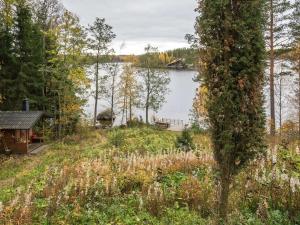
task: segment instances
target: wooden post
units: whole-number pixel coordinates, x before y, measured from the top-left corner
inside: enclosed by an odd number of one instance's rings
[[[45,119],[43,116],[42,120],[43,130],[42,134],[43,132],[42,137],[44,141],[45,135]],[[40,144],[42,142],[40,139]]]
[[[26,153],[28,153],[28,146],[29,132],[28,134],[29,130],[26,130]]]

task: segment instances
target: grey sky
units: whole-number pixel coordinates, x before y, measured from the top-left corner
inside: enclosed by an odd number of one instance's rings
[[[79,16],[83,25],[92,24],[96,17],[105,18],[108,24],[112,25],[117,37],[113,44],[113,46],[118,53],[125,54],[133,53],[138,54],[142,53],[145,47],[148,43],[159,48],[160,50],[164,50],[188,46],[184,38],[185,34],[194,32],[194,24],[196,15],[195,11],[197,0],[62,0],[66,8]],[[124,47],[120,49],[121,44],[125,43]]]

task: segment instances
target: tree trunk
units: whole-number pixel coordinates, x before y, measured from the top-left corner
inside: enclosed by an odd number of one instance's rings
[[[150,87],[151,89],[150,84],[150,68],[148,68],[147,77],[147,89],[146,104],[146,124],[149,124],[149,108],[150,92]]]
[[[111,101],[111,124],[113,127],[114,119],[114,102],[115,86],[115,75],[113,74],[112,90]]]
[[[279,93],[280,91],[279,96],[279,122],[280,128],[279,126],[280,132],[280,138],[282,134],[282,75],[280,75],[280,80],[279,89],[280,87]]]
[[[271,118],[270,133],[273,138],[275,137],[276,131],[276,127],[275,108],[275,100],[274,81],[274,71],[275,63],[274,44],[274,15],[273,0],[271,0],[270,3],[270,20],[271,18],[270,25],[270,96]]]
[[[95,100],[94,117],[94,127],[96,126],[97,118],[97,110],[98,106],[99,90],[99,82],[98,84],[99,80],[99,52],[98,50],[97,59],[96,66],[95,83],[96,87]]]
[[[125,94],[123,100],[122,115],[121,123],[123,126],[124,120],[124,116],[125,118],[126,126],[127,124],[127,118],[125,117],[125,113],[126,107],[125,109],[126,105],[125,103],[126,101],[126,96]]]
[[[59,113],[58,124],[59,122],[58,127],[58,137],[60,141],[62,139],[61,130],[62,130],[61,128],[62,124],[60,123],[62,123],[61,118],[62,117],[61,113],[62,115],[61,110],[61,100],[59,90],[58,93],[58,103]]]
[[[146,124],[149,124],[148,113],[149,115],[149,107],[147,102],[146,105]]]
[[[299,60],[298,71],[298,147],[300,144],[300,62]]]
[[[131,123],[132,119],[132,97],[130,94],[129,101],[129,120]]]
[[[219,204],[218,208],[219,212],[219,219],[218,224],[226,224],[227,220],[228,207],[228,203],[230,187],[230,177],[228,173],[229,172],[221,171],[221,181],[220,186],[221,184],[221,189],[219,199]]]
[[[46,92],[46,83],[45,79],[46,75],[45,76],[46,70],[46,56],[45,51],[46,53],[45,40],[45,35],[43,32],[43,39],[42,37],[43,44],[42,51],[43,63],[43,67],[42,78],[43,82],[42,93],[43,98],[42,105],[44,106],[42,106],[44,113],[46,110],[45,102]]]
[[[125,113],[126,121],[126,125],[128,125],[128,100],[126,97],[125,108]]]

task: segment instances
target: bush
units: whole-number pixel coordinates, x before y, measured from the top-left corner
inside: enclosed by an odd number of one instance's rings
[[[108,135],[109,143],[114,146],[119,148],[120,151],[124,153],[135,153],[144,154],[148,152],[155,153],[159,153],[165,150],[174,149],[175,147],[176,134],[169,132],[164,131],[164,132],[156,130],[151,127],[143,127],[141,128],[117,129],[113,129]]]
[[[163,216],[161,220],[161,224],[165,224],[184,225],[205,225],[209,224],[208,221],[207,221],[199,216],[198,213],[189,210],[184,208],[168,208],[166,211],[165,215]]]
[[[137,120],[139,119],[134,119],[132,120],[127,122],[127,126],[130,128],[141,128],[147,125],[142,121]]]
[[[270,225],[289,225],[292,223],[289,221],[288,214],[286,213],[284,213],[278,210],[274,210],[269,212],[267,224]]]
[[[256,214],[250,211],[250,210],[245,209],[241,211],[235,211],[233,214],[229,215],[229,219],[228,224],[231,225],[264,225],[264,223],[258,218]]]
[[[111,131],[109,135],[109,143],[115,147],[121,147],[124,143],[125,139],[125,135],[124,134],[121,130],[116,129],[112,131]]]
[[[203,128],[196,124],[192,124],[190,128],[190,131],[195,134],[204,134],[208,133],[208,130]]]
[[[193,139],[189,130],[187,129],[186,129],[182,132],[181,136],[178,137],[176,141],[176,147],[182,150],[187,152],[188,151],[194,150],[195,148],[195,146],[193,142]]]

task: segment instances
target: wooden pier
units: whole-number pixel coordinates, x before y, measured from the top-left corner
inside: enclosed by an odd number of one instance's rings
[[[166,129],[172,131],[180,131],[184,130],[187,125],[188,124],[185,124],[183,120],[174,119],[162,118],[153,117],[153,120],[154,124],[163,129]]]

